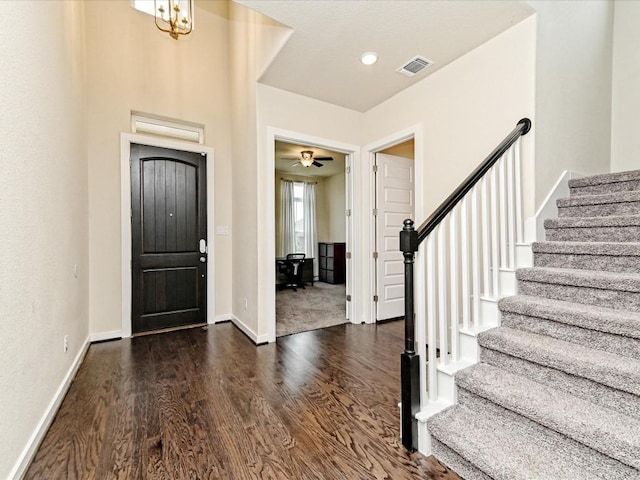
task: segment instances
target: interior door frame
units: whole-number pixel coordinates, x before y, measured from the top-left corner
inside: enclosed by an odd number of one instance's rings
[[[358,217],[359,205],[354,204],[354,181],[358,174],[359,154],[359,146],[274,127],[267,127],[267,137],[266,141],[267,155],[267,170],[275,176],[275,140],[291,143],[297,143],[339,152],[346,154],[345,169],[348,165],[351,171],[345,175],[345,207],[351,210],[351,215],[347,217],[346,245],[347,251],[351,252],[351,259],[346,261],[346,292],[351,295],[352,301],[346,303],[346,316],[351,323],[362,323],[356,319],[358,315],[356,306],[359,286],[357,280],[360,269],[354,251],[359,245],[359,239],[354,224]],[[275,183],[272,176],[270,181],[266,182],[266,207],[271,213],[268,218],[265,247],[259,260],[264,268],[268,279],[267,286],[266,309],[268,329],[267,342],[274,342],[276,338],[275,278]]]
[[[121,336],[124,338],[132,336],[131,304],[132,300],[132,271],[131,267],[132,253],[131,200],[130,145],[133,143],[145,145],[206,154],[206,178],[208,250],[206,303],[207,307],[207,324],[215,324],[215,263],[214,204],[214,149],[201,144],[145,135],[128,133],[121,133],[120,139],[121,207],[121,282],[122,286],[121,323]]]
[[[363,195],[364,210],[371,213],[364,216],[364,231],[369,232],[369,238],[367,256],[369,260],[370,278],[369,288],[371,293],[369,302],[367,302],[369,323],[375,323],[377,319],[377,307],[374,297],[377,285],[376,270],[376,260],[373,254],[376,250],[376,228],[373,216],[373,209],[376,202],[376,177],[374,173],[374,167],[376,160],[376,154],[381,151],[413,138],[414,142],[414,165],[415,171],[414,193],[416,229],[424,219],[424,195],[423,186],[424,164],[424,129],[423,124],[419,123],[368,144],[363,148],[363,158],[368,174],[369,195]]]

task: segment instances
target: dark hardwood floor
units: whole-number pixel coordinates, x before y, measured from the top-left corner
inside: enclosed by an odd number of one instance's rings
[[[451,480],[460,478],[430,457],[405,452],[399,441],[399,357],[403,344],[403,323],[393,322],[380,325],[343,325],[280,338],[276,344],[257,347],[230,323],[92,345],[70,389],[25,478],[30,479],[314,479],[430,479]]]

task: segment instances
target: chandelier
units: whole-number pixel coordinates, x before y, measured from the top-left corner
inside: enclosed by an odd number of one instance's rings
[[[177,40],[180,35],[187,35],[192,32],[194,20],[194,0],[154,0],[155,14],[155,23],[158,29],[169,34],[173,38]]]

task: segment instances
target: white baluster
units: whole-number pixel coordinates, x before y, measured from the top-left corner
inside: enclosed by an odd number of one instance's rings
[[[450,263],[449,267],[450,283],[450,300],[451,350],[451,357],[453,362],[458,361],[458,348],[459,298],[458,280],[459,276],[458,268],[458,244],[459,240],[458,223],[458,206],[451,211],[449,225],[449,253]]]
[[[425,239],[427,256],[426,260],[427,286],[426,294],[427,300],[427,333],[428,355],[428,366],[429,400],[436,401],[438,397],[437,383],[436,334],[436,314],[436,299],[437,287],[436,282],[435,235],[435,231]]]
[[[447,291],[446,287],[447,283],[447,271],[446,267],[447,247],[446,241],[447,219],[445,218],[441,223],[438,229],[437,245],[438,271],[438,319],[439,337],[440,359],[440,364],[444,366],[448,364],[448,312]]]
[[[522,205],[522,186],[521,167],[520,144],[520,138],[514,143],[515,159],[515,176],[514,180],[515,184],[516,219],[517,236],[516,241],[519,243],[523,242],[524,234],[524,227]]]
[[[461,287],[462,309],[462,317],[464,329],[469,329],[470,325],[470,304],[469,281],[469,238],[471,234],[468,227],[468,195],[461,200],[461,259]]]
[[[515,233],[516,229],[515,225],[514,200],[514,164],[513,166],[514,157],[513,146],[506,152],[507,178],[507,219],[509,246],[509,259],[508,263],[510,269],[515,267]]]
[[[481,268],[483,276],[483,284],[482,286],[483,296],[489,297],[491,295],[490,288],[490,271],[489,267],[490,249],[488,223],[488,205],[487,182],[486,176],[481,179],[481,194],[480,198],[481,210],[481,215],[479,225],[481,225],[482,233],[482,257]]]
[[[500,268],[506,268],[508,264],[507,259],[507,232],[506,207],[505,162],[503,156],[497,163],[499,171],[499,208],[500,230],[500,237],[499,241],[500,249]]]
[[[474,326],[478,326],[480,322],[479,314],[480,310],[480,256],[479,247],[480,239],[478,234],[479,224],[478,213],[477,188],[475,187],[470,191],[471,199],[471,210],[470,214],[471,218],[471,260],[472,307],[472,317]]]
[[[494,298],[498,298],[500,294],[499,289],[499,243],[498,220],[499,213],[498,210],[498,181],[497,177],[498,173],[498,169],[494,166],[490,172],[491,196],[491,236],[492,252],[491,256],[492,282],[492,293]]]

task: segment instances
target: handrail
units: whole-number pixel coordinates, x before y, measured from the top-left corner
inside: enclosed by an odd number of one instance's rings
[[[413,221],[409,219],[405,220],[400,236],[400,249],[403,253],[404,260],[405,294],[405,348],[401,356],[401,419],[402,443],[409,451],[415,451],[418,446],[417,420],[415,416],[420,408],[420,360],[415,348],[414,278],[413,271],[415,255],[421,242],[435,229],[517,140],[521,136],[525,135],[531,130],[531,121],[527,118],[523,118],[518,122],[516,127],[490,154],[425,221],[416,231]]]
[[[513,144],[519,137],[527,134],[531,128],[531,121],[527,118],[523,118],[518,122],[516,127],[455,190],[418,228],[418,245],[436,228],[447,215],[491,168]]]

